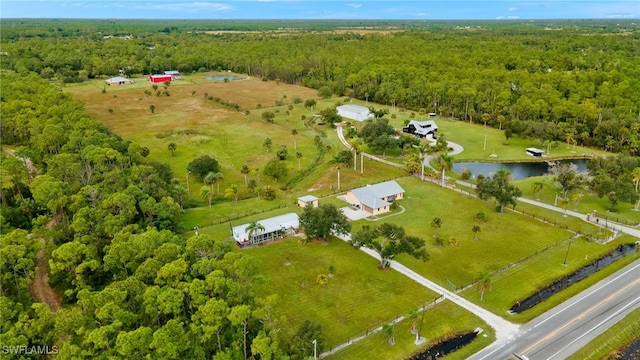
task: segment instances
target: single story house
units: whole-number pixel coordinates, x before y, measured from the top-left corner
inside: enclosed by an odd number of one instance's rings
[[[318,203],[319,199],[316,197],[312,195],[305,195],[307,196],[299,197],[297,201],[298,206],[303,207],[307,207],[305,206],[310,205],[313,207],[318,207]]]
[[[173,79],[174,78],[170,75],[159,74],[149,75],[149,81],[152,83],[158,83],[171,82]]]
[[[419,121],[411,120],[407,126],[403,127],[403,132],[406,133],[412,134],[420,138],[424,138],[430,134],[434,137],[438,129],[436,124],[433,120],[423,121]]]
[[[175,70],[171,70],[169,71],[164,71],[164,75],[169,75],[171,76],[173,80],[181,80],[182,78],[182,77],[179,71]]]
[[[110,86],[113,85],[123,85],[128,84],[135,83],[135,80],[130,79],[122,77],[114,77],[110,78],[105,81],[106,85]]]
[[[358,121],[363,121],[374,117],[374,116],[367,107],[356,105],[341,105],[336,108],[338,115],[350,119]]]
[[[232,235],[239,246],[253,245],[295,234],[300,226],[298,213],[288,213],[286,214],[258,221],[257,223],[265,229],[256,229],[250,235],[250,224],[248,223],[233,227],[232,230]]]
[[[346,201],[358,208],[366,211],[374,215],[385,213],[390,211],[390,207],[394,200],[403,199],[404,189],[395,181],[391,180],[391,181],[384,182],[347,191]]]

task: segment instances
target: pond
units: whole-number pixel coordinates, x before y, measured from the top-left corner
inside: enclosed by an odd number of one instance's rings
[[[243,79],[242,78],[241,76],[231,75],[211,75],[204,78],[207,80],[222,81],[226,80],[230,81]]]
[[[549,165],[545,162],[521,162],[499,163],[475,162],[461,162],[453,164],[453,170],[460,174],[463,168],[469,169],[475,177],[482,173],[485,176],[489,176],[504,167],[511,172],[512,180],[519,180],[535,176],[540,176],[549,173]],[[578,168],[578,172],[585,173],[587,172],[587,160],[583,159],[573,159],[569,160],[565,160],[555,161],[562,164],[569,163],[575,164]]]

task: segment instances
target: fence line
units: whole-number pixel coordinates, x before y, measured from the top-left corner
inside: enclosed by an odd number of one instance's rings
[[[367,329],[363,335],[358,336],[354,338],[349,338],[346,342],[336,346],[330,346],[329,350],[319,355],[318,358],[321,359],[327,356],[332,355],[341,350],[354,343],[364,339],[364,338],[382,331],[384,324],[382,325],[372,330]],[[442,294],[437,297],[429,304],[425,304],[416,311],[417,314],[420,314],[440,303],[444,300],[444,295]],[[397,315],[395,319],[386,323],[385,324],[395,325],[400,322],[406,319],[408,315]]]

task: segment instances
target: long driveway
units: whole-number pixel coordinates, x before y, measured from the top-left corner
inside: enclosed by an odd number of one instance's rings
[[[517,335],[519,326],[509,322],[485,309],[454,293],[429,280],[403,265],[394,260],[390,260],[390,267],[395,270],[420,284],[425,287],[433,291],[443,295],[445,299],[448,299],[479,317],[495,330],[496,334],[496,342],[493,344],[506,344]],[[361,250],[380,261],[380,256],[374,251],[364,247]],[[351,239],[351,235],[335,235],[339,238],[347,242]]]

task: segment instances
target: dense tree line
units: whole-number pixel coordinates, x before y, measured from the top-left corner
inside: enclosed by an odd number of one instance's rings
[[[2,111],[2,143],[15,146],[13,155],[3,154],[3,172],[1,230],[0,342],[5,346],[43,347],[63,358],[123,358],[196,359],[200,358],[233,359],[288,357],[296,359],[309,355],[296,344],[308,336],[318,336],[318,324],[309,324],[299,332],[284,326],[286,319],[275,318],[272,311],[278,303],[278,296],[256,297],[256,286],[264,281],[257,274],[254,263],[244,254],[231,251],[231,245],[202,235],[186,239],[173,231],[181,229],[176,220],[180,207],[169,167],[146,160],[147,151],[110,133],[103,125],[87,117],[82,106],[34,74],[25,76],[6,72],[3,76]],[[32,302],[30,288],[35,272],[36,254],[45,243],[50,281],[62,294],[63,308],[53,314],[44,304]],[[23,353],[25,358],[38,358],[38,352]],[[14,359],[17,353],[12,351],[1,356]]]
[[[581,144],[634,155],[640,154],[639,124],[640,93],[634,90],[640,87],[640,42],[632,40],[640,36],[640,29],[632,22],[566,23],[540,25],[479,23],[472,27],[434,26],[417,30],[380,34],[288,32],[286,36],[270,32],[210,34],[205,31],[222,25],[195,22],[190,25],[197,29],[186,31],[187,21],[171,31],[142,22],[138,33],[134,33],[135,22],[118,24],[131,28],[130,38],[104,38],[108,27],[97,33],[94,28],[71,24],[57,24],[71,33],[66,36],[16,36],[30,24],[24,20],[20,27],[13,23],[2,35],[3,54],[0,58],[2,67],[22,73],[35,72],[46,78],[69,82],[115,75],[121,70],[127,75],[150,74],[174,68],[186,73],[213,70],[228,70],[332,91],[336,95],[353,97],[415,110],[423,109],[466,121],[484,123],[535,139]],[[398,29],[413,29],[409,24],[396,24]]]

